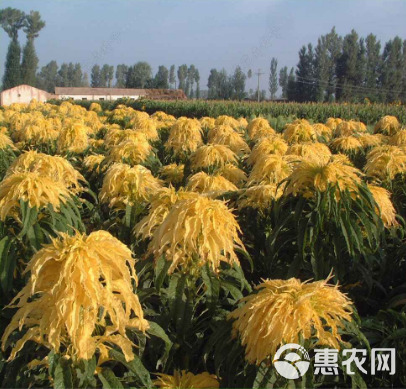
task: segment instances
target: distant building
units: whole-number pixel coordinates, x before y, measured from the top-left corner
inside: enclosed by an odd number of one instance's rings
[[[125,97],[136,99],[146,96],[145,89],[138,89],[116,88],[102,88],[80,87],[55,87],[55,93],[59,99],[89,100],[104,100],[108,101],[115,100]]]
[[[0,105],[2,106],[9,105],[15,103],[30,103],[34,99],[40,102],[44,102],[50,99],[58,97],[55,95],[28,85],[23,84],[10,89],[5,90],[0,93]]]
[[[80,87],[55,87],[55,93],[59,99],[89,100],[112,101],[122,98],[127,98],[138,99],[144,97],[150,99],[158,99],[171,100],[186,99],[186,96],[182,90],[164,89],[142,89],[120,88],[102,88]]]
[[[136,99],[143,98],[165,100],[182,100],[186,99],[186,95],[182,90],[166,89],[141,89],[119,88],[102,88],[80,87],[55,87],[55,94],[50,93],[33,87],[28,85],[20,85],[13,88],[0,92],[0,105],[2,106],[14,103],[28,103],[34,99],[41,102],[44,102],[50,99],[67,99],[80,100],[113,101],[122,98],[129,98]]]

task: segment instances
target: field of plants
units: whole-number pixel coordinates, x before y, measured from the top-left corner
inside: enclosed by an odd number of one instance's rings
[[[0,110],[0,331],[1,336],[0,387],[112,388],[131,387],[189,388],[398,387],[406,386],[406,245],[405,228],[406,206],[406,135],[404,107],[362,106],[352,115],[355,106],[308,106],[309,117],[292,111],[254,119],[256,112],[205,115],[197,110],[175,116],[177,104],[206,104],[199,102],[142,102],[138,110],[126,105],[89,104],[87,108],[70,103],[44,104],[33,101],[28,105],[15,104]],[[312,367],[300,379],[288,380],[277,373],[273,358],[279,347],[287,343],[296,343],[308,350],[313,366],[317,349],[340,349],[336,373],[320,374]],[[371,375],[371,348],[396,348],[396,375],[383,370]],[[356,360],[346,360],[344,350],[366,349],[363,372]]]
[[[223,115],[231,116],[237,119],[241,117],[248,118],[261,116],[274,121],[278,118],[302,118],[316,122],[325,122],[328,118],[333,117],[349,120],[359,120],[368,125],[373,125],[385,115],[396,116],[400,123],[406,124],[406,113],[405,106],[399,103],[395,104],[372,104],[367,101],[363,103],[321,103],[273,102],[232,101],[220,100],[175,100],[122,99],[114,101],[105,101],[99,102],[104,110],[112,110],[119,104],[124,104],[135,109],[152,114],[159,110],[176,117],[185,116],[191,118],[199,118],[207,116],[216,117]],[[86,108],[91,105],[92,101],[77,101],[76,103]],[[53,104],[60,104],[62,100],[54,100]]]

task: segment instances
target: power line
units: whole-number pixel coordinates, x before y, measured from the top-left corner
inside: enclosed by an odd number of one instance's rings
[[[309,85],[313,85],[316,83],[320,83],[325,85],[326,86],[330,86],[336,89],[341,89],[339,90],[348,89],[352,89],[353,91],[366,92],[390,92],[394,91],[390,89],[381,88],[377,86],[376,88],[359,86],[355,85],[345,85],[337,83],[337,84],[328,81],[324,81],[320,79],[305,78],[297,76],[299,79],[295,80],[295,83],[296,82]],[[400,96],[406,96],[406,92],[399,91],[398,94]]]

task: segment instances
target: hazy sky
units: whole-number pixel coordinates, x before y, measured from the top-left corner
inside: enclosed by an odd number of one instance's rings
[[[1,8],[10,6],[28,12],[32,9],[40,12],[46,24],[35,43],[41,66],[54,59],[60,64],[64,62],[80,62],[87,73],[95,63],[116,65],[120,63],[132,64],[141,60],[148,61],[155,71],[159,65],[195,64],[201,72],[201,89],[206,89],[207,79],[211,67],[224,68],[231,73],[238,64],[245,70],[260,68],[267,73],[262,77],[261,87],[267,88],[270,59],[274,56],[278,58],[279,66],[295,66],[298,59],[298,51],[302,44],[317,43],[317,37],[328,32],[334,25],[339,34],[347,34],[353,27],[363,37],[372,31],[383,42],[397,35],[406,40],[406,1],[401,0],[100,0],[1,0]],[[9,37],[1,29],[0,36],[0,62],[2,75]],[[249,80],[247,87],[254,87],[257,81]],[[24,34],[20,32],[20,40],[24,43]]]

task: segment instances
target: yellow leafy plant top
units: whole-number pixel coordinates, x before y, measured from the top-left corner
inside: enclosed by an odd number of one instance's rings
[[[133,205],[137,202],[148,202],[150,197],[154,192],[162,187],[161,181],[153,176],[150,170],[140,165],[136,165],[132,167],[128,165],[120,163],[115,163],[108,169],[103,181],[102,187],[100,191],[99,196],[101,202],[108,202],[110,207],[121,209],[125,209],[127,204],[129,205]]]
[[[158,378],[154,381],[154,385],[159,388],[176,389],[180,388],[201,389],[206,389],[219,388],[219,383],[217,377],[207,372],[196,374],[191,373],[184,370],[175,370],[173,375],[157,373]]]
[[[114,344],[121,348],[127,361],[133,360],[132,343],[127,337],[125,330],[130,327],[145,332],[148,328],[148,323],[144,318],[143,312],[137,296],[134,292],[132,282],[137,282],[134,266],[135,262],[128,248],[106,231],[100,230],[87,235],[78,233],[73,236],[62,233],[50,243],[46,245],[34,255],[27,266],[26,273],[31,274],[28,282],[9,305],[18,309],[4,333],[2,339],[3,350],[11,333],[15,330],[24,328],[27,330],[21,339],[17,341],[12,350],[10,359],[14,358],[28,340],[32,340],[56,352],[65,354],[74,359],[90,359],[98,349],[102,358],[108,358],[109,344]],[[96,326],[102,326],[105,333],[94,334]]]
[[[13,217],[20,221],[20,200],[28,203],[30,208],[36,207],[39,211],[51,204],[55,212],[59,210],[61,205],[70,197],[71,193],[62,183],[54,181],[35,172],[23,172],[11,174],[0,182],[0,220],[5,221],[7,217]]]
[[[258,292],[249,295],[241,300],[242,305],[228,315],[229,319],[234,319],[233,326],[233,335],[240,337],[242,345],[246,348],[246,360],[250,363],[258,365],[269,356],[273,356],[278,347],[284,343],[299,343],[300,336],[306,339],[315,339],[315,344],[328,346],[333,348],[340,349],[342,340],[338,330],[343,327],[345,321],[351,321],[352,303],[344,294],[339,291],[338,287],[328,284],[329,279],[315,282],[303,282],[294,278],[286,280],[275,279],[271,280],[265,280],[255,288]]]
[[[239,236],[241,230],[233,214],[228,208],[224,201],[214,200],[204,196],[199,196],[178,201],[174,204],[162,223],[154,232],[148,251],[158,258],[164,253],[167,260],[172,262],[168,272],[172,272],[177,268],[186,269],[190,266],[201,266],[208,264],[217,273],[222,261],[231,264],[240,264],[234,249],[246,250]]]

